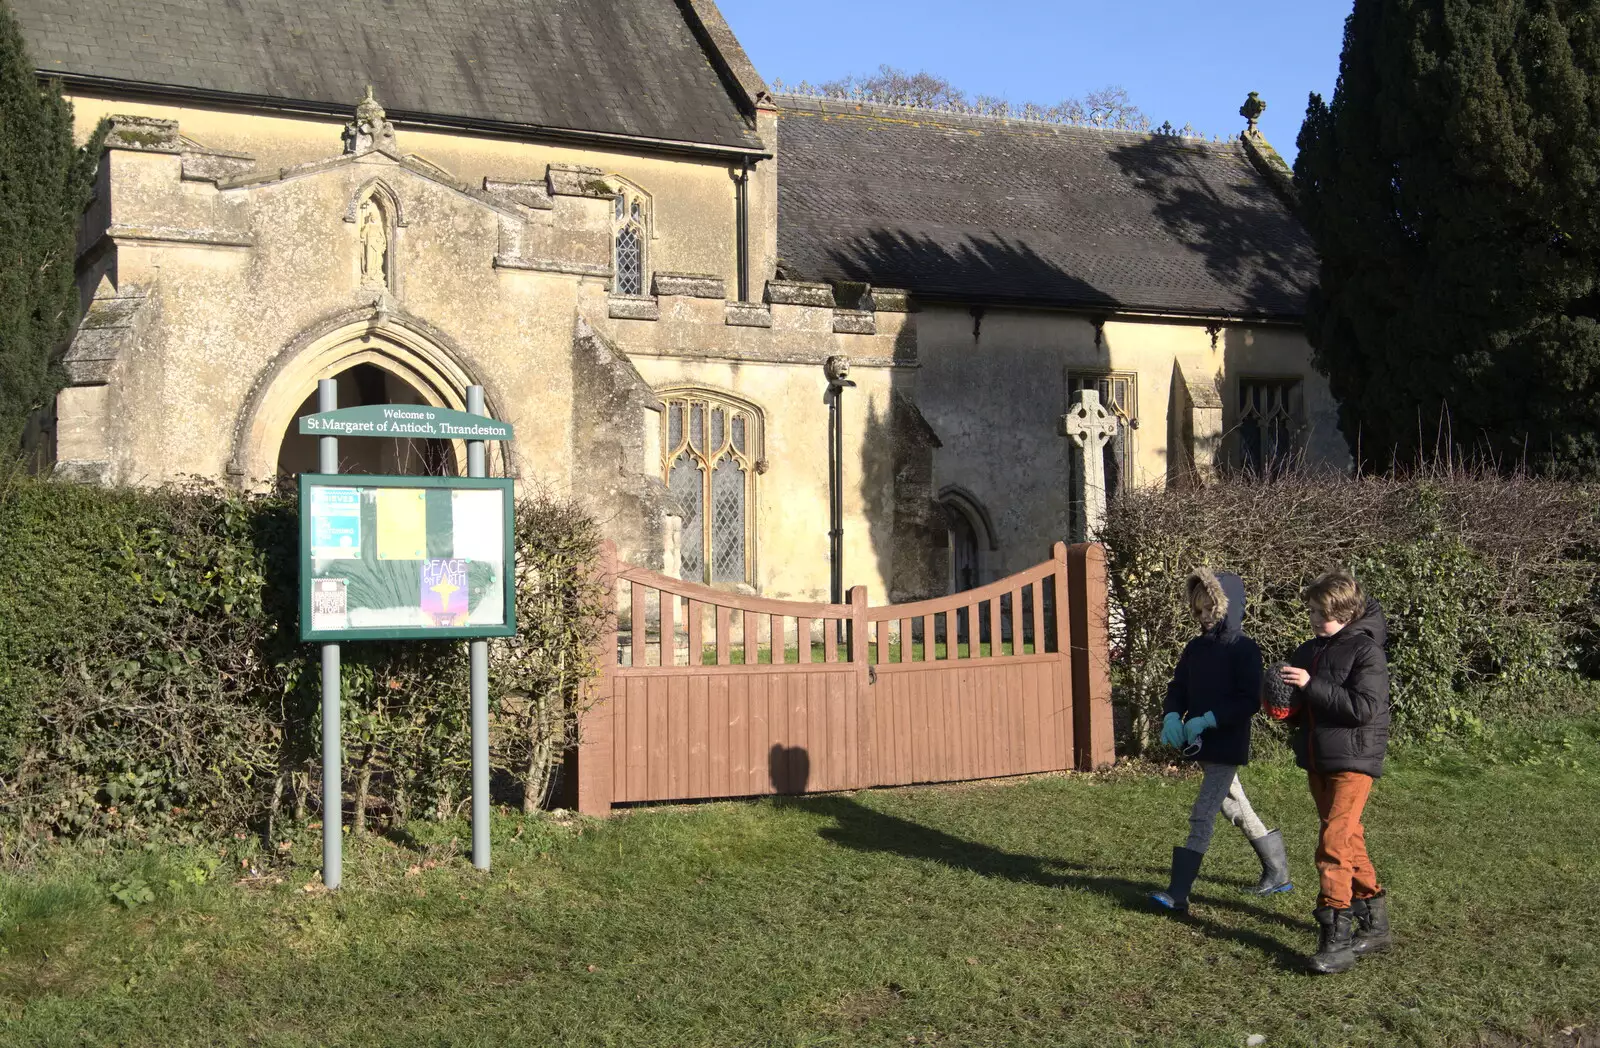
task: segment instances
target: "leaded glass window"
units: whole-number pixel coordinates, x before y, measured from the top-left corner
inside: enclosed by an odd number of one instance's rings
[[[1238,424],[1241,465],[1248,471],[1264,476],[1280,473],[1292,467],[1303,416],[1302,386],[1300,379],[1241,379]]]
[[[614,291],[618,294],[641,295],[645,293],[647,284],[647,254],[649,215],[649,204],[643,193],[626,181],[614,176],[609,181],[620,184],[613,208],[614,265],[615,273]]]
[[[752,583],[754,578],[754,493],[762,420],[755,408],[716,394],[685,390],[662,393],[665,402],[663,467],[667,485],[684,507],[680,573],[685,580],[706,583]]]

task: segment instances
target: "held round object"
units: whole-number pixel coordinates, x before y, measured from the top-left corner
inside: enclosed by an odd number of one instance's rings
[[[1300,706],[1299,690],[1282,679],[1281,671],[1289,665],[1284,662],[1277,662],[1268,667],[1263,674],[1262,683],[1262,709],[1276,719],[1284,719],[1292,715]]]

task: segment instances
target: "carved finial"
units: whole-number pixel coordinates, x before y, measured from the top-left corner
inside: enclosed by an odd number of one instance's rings
[[[1247,121],[1246,134],[1253,134],[1258,133],[1257,125],[1259,118],[1267,106],[1256,91],[1251,91],[1239,112]]]
[[[358,103],[355,110],[355,119],[344,128],[345,153],[362,154],[377,149],[395,149],[395,135],[392,123],[387,119],[385,111],[375,98],[372,86],[368,84],[364,97]]]

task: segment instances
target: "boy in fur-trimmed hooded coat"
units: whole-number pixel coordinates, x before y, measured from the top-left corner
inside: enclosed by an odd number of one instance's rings
[[[1215,574],[1204,567],[1190,576],[1185,585],[1189,609],[1203,632],[1185,647],[1167,692],[1162,740],[1200,763],[1204,776],[1190,815],[1190,833],[1185,845],[1174,849],[1169,888],[1151,895],[1156,903],[1172,911],[1187,911],[1189,893],[1208,847],[1219,810],[1245,833],[1262,863],[1262,875],[1253,892],[1263,895],[1292,890],[1281,832],[1267,829],[1256,815],[1239,782],[1236,772],[1249,761],[1251,719],[1260,706],[1262,659],[1258,645],[1241,628],[1246,605],[1243,583],[1236,574]]]

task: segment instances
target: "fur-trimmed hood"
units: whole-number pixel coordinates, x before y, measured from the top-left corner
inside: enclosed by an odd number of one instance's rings
[[[1209,595],[1220,614],[1219,621],[1205,632],[1220,639],[1230,639],[1241,634],[1246,604],[1245,592],[1241,578],[1233,573],[1217,573],[1206,567],[1201,567],[1188,577],[1186,593],[1190,595],[1201,589]]]

